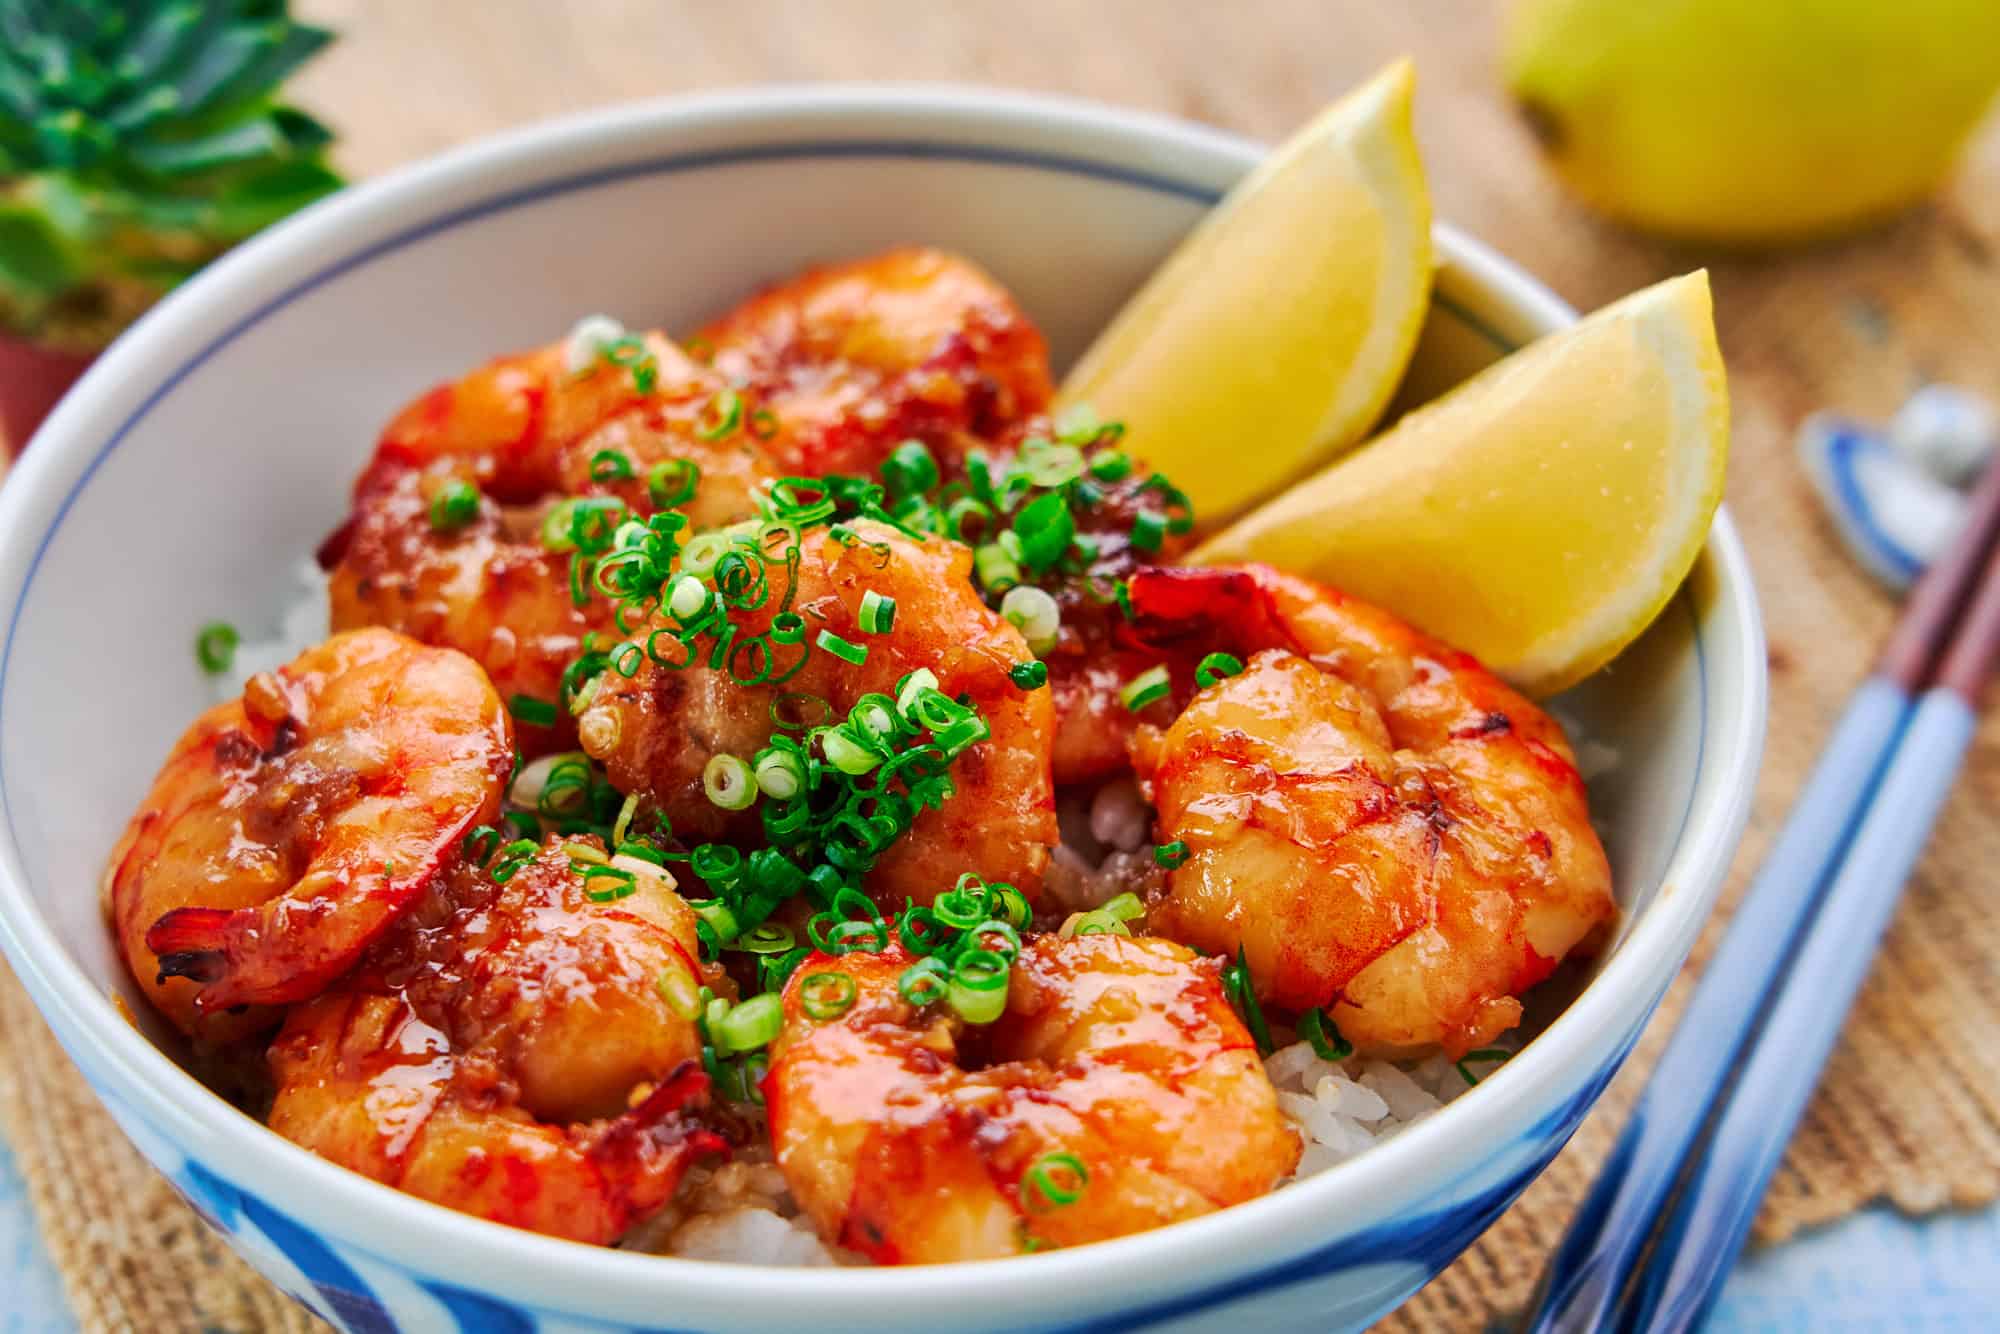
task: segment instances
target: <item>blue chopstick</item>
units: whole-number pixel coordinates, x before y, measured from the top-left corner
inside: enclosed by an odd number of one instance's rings
[[[1690,1151],[1704,1132],[1704,1113],[1734,1072],[1797,939],[1812,916],[1829,873],[1846,844],[1844,835],[1869,797],[1882,762],[1910,715],[1909,697],[1888,680],[1874,678],[1858,690],[1745,898],[1636,1105],[1630,1122],[1549,1266],[1537,1303],[1523,1329],[1528,1334],[1582,1334],[1607,1328]]]
[[[1695,1328],[1710,1309],[1748,1234],[1762,1197],[1804,1110],[1900,900],[1902,887],[1917,863],[1978,726],[1971,702],[1950,688],[1926,691],[1821,903],[1818,917],[1831,928],[1808,934],[1756,1040],[1756,1051],[1715,1119],[1706,1152],[1689,1164],[1676,1205],[1658,1230],[1651,1263],[1639,1278],[1626,1328],[1637,1331],[1681,1331]]]
[[[1970,742],[1978,699],[2000,641],[2000,466],[1980,480],[1963,531],[1920,580],[1873,676],[1857,690],[1708,967],[1627,1125],[1551,1262],[1522,1329],[1528,1334],[1686,1328],[1706,1311],[1741,1246],[1764,1190],[1802,1111]]]

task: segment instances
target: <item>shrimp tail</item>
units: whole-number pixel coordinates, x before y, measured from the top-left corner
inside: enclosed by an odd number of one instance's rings
[[[731,1142],[705,1125],[694,1112],[707,1104],[711,1080],[696,1061],[684,1061],[636,1107],[593,1128],[582,1148],[621,1203],[628,1217],[640,1217],[671,1198],[687,1168],[699,1157],[730,1155]]]
[[[1127,634],[1145,647],[1164,650],[1213,642],[1220,636],[1245,651],[1268,647],[1296,648],[1295,641],[1272,602],[1268,586],[1256,567],[1226,568],[1178,567],[1145,567],[1130,576],[1126,589],[1131,611]]]
[[[229,924],[234,912],[228,909],[183,906],[163,914],[148,931],[145,939],[147,948],[158,956],[158,983],[163,984],[170,979],[179,977],[205,984],[219,981],[227,970],[227,940]]]

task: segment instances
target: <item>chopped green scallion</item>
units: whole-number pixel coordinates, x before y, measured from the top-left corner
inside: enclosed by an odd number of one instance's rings
[[[723,753],[711,757],[703,771],[704,792],[711,803],[724,810],[737,811],[746,809],[755,802],[759,790],[748,765],[736,756]]]
[[[241,641],[240,633],[231,623],[215,620],[203,626],[198,632],[195,642],[195,657],[203,672],[212,676],[228,672],[233,664],[236,651]]]
[[[1300,1014],[1295,1025],[1298,1035],[1309,1043],[1317,1056],[1329,1062],[1341,1062],[1353,1055],[1354,1049],[1320,1007],[1313,1007]]]
[[[866,662],[869,652],[867,646],[856,644],[828,630],[822,629],[815,640],[816,647],[852,665],[861,665]]]
[[[1218,681],[1240,674],[1245,666],[1242,660],[1226,652],[1214,652],[1205,656],[1197,666],[1195,677],[1197,686],[1202,689],[1207,689]]]
[[[1024,690],[1038,689],[1047,684],[1048,678],[1048,668],[1045,662],[1038,659],[1015,664],[1009,671],[1009,679],[1017,687]]]
[[[838,1018],[853,1007],[859,990],[853,976],[843,972],[819,972],[807,976],[800,983],[800,997],[801,1007],[807,1016],[817,1021],[825,1021]]]
[[[876,635],[889,633],[893,625],[896,609],[896,600],[870,589],[864,592],[859,611],[859,626],[864,633]]]
[[[429,507],[429,521],[432,529],[440,533],[456,531],[472,523],[479,513],[480,491],[475,485],[461,479],[452,479],[443,484],[433,495]]]
[[[1127,681],[1120,689],[1120,699],[1130,711],[1137,712],[1160,700],[1167,698],[1171,691],[1171,683],[1166,665],[1162,664],[1153,667]]]
[[[515,719],[526,725],[545,728],[554,727],[559,716],[557,707],[553,703],[517,693],[508,700],[509,711]]]

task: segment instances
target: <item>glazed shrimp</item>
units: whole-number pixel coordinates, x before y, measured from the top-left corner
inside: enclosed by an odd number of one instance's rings
[[[321,552],[330,569],[333,624],[337,630],[376,623],[466,653],[484,666],[502,695],[557,703],[562,673],[592,630],[615,638],[610,607],[602,597],[574,595],[567,551],[552,548],[543,531],[550,507],[566,496],[611,497],[619,503],[614,519],[656,510],[648,479],[657,465],[700,469],[691,497],[678,505],[696,527],[727,523],[754,512],[754,490],[773,474],[748,422],[756,409],[656,334],[644,339],[647,373],[602,361],[574,373],[565,343],[506,358],[422,396],[391,420],[358,483],[351,518]],[[562,748],[574,735],[565,713],[554,728],[524,728],[523,747],[532,752]],[[440,523],[441,495],[468,487],[466,511]]]
[[[241,1035],[269,1016],[229,1016],[231,1007],[285,1004],[314,996],[354,963],[428,885],[471,828],[496,815],[513,754],[511,723],[479,666],[456,652],[427,648],[389,630],[369,629],[336,636],[277,671],[251,677],[241,699],[213,708],[178,741],[112,856],[106,896],[128,967],[153,1004],[186,1032],[215,1037]]]
[[[710,346],[716,371],[749,388],[774,412],[780,430],[770,447],[785,471],[805,475],[874,472],[890,449],[905,438],[924,438],[949,458],[962,453],[969,439],[995,439],[1009,423],[1042,410],[1053,395],[1044,340],[1004,288],[968,260],[934,249],[911,247],[852,262],[817,268],[765,290],[701,331],[689,344]]]
[[[785,994],[785,1021],[764,1086],[776,1158],[793,1193],[824,1236],[882,1263],[919,1263],[990,1258],[1117,1237],[1198,1215],[1263,1194],[1293,1169],[1300,1153],[1250,1038],[1223,995],[1218,964],[1169,941],[1106,935],[1031,940],[1013,967],[1005,1015],[982,1031],[936,1011],[916,1011],[898,992],[898,978],[911,961],[902,951],[809,958],[798,967]],[[841,993],[828,974],[850,979],[852,1005],[821,1020],[808,1013],[805,996]]]
[[[1476,663],[1376,608],[1262,566],[1239,569],[1147,570],[1129,588],[1140,631],[1171,647],[1189,641],[1252,656],[1244,671],[1199,692],[1164,732],[1142,735],[1134,750],[1139,772],[1158,808],[1158,841],[1185,843],[1187,860],[1170,874],[1148,920],[1153,929],[1214,953],[1244,953],[1260,995],[1288,1011],[1326,1005],[1343,1035],[1365,1051],[1392,1052],[1437,1045],[1456,1058],[1518,1023],[1519,996],[1615,915],[1607,859],[1588,818],[1586,792],[1558,723]]]
[[[594,843],[552,841],[502,885],[487,871],[461,866],[343,988],[295,1009],[268,1053],[277,1088],[270,1127],[322,1156],[425,1199],[491,1220],[586,1242],[607,1244],[669,1199],[692,1160],[727,1148],[687,1110],[706,1094],[695,1027],[667,1006],[656,983],[665,972],[696,969],[694,914],[673,892],[671,878],[644,862],[618,859],[634,890],[614,903],[595,904],[571,859],[578,851],[601,853]]]
[[[773,707],[781,695],[816,698],[841,717],[867,693],[894,696],[903,675],[920,668],[933,672],[944,695],[969,699],[983,715],[991,734],[958,757],[949,770],[954,795],[939,808],[919,812],[908,834],[887,847],[864,884],[887,910],[902,908],[906,896],[927,904],[966,872],[1014,884],[1032,899],[1057,836],[1049,763],[1053,718],[1047,692],[1022,690],[1008,672],[1032,657],[1018,630],[984,605],[970,581],[970,551],[940,538],[920,542],[877,522],[859,520],[846,525],[848,541],[823,528],[801,536],[796,575],[776,563],[770,567],[771,594],[761,608],[740,618],[742,637],[760,636],[787,603],[809,628],[867,646],[867,660],[857,665],[801,642],[804,668],[781,685],[745,685],[704,662],[675,670],[647,660],[630,680],[607,670],[579,722],[584,750],[604,765],[612,784],[672,819],[674,830],[687,837],[752,836],[758,828],[754,812],[733,818],[703,795],[703,768],[719,753],[747,760],[773,733]],[[871,636],[860,629],[860,604],[868,591],[896,599],[892,632]]]

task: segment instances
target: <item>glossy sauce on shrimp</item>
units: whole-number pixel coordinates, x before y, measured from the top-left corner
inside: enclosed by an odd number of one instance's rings
[[[799,641],[772,650],[804,665],[781,683],[743,684],[729,662],[665,666],[649,658],[628,678],[611,669],[603,674],[579,723],[584,750],[604,765],[614,787],[640,795],[645,808],[665,814],[685,837],[755,836],[756,813],[734,816],[706,795],[703,772],[718,755],[749,759],[778,731],[773,717],[790,701],[811,700],[839,719],[870,694],[892,700],[910,672],[931,672],[941,694],[977,707],[987,735],[951,762],[949,800],[918,814],[908,832],[888,847],[867,875],[866,887],[891,912],[910,897],[926,903],[967,872],[1014,884],[1033,899],[1056,834],[1050,755],[1053,719],[1047,692],[1021,689],[1009,673],[1033,658],[1017,629],[985,606],[970,583],[970,552],[940,539],[919,541],[875,521],[860,520],[800,537],[796,566],[771,562],[766,599],[735,620],[737,642],[769,635],[774,619],[787,613],[799,619]],[[895,602],[887,633],[865,631],[861,607],[869,595]],[[866,656],[858,663],[818,646],[823,634]]]
[[[513,755],[511,723],[478,665],[450,650],[430,649],[388,630],[369,629],[336,636],[277,671],[251,677],[241,698],[207,712],[177,743],[113,855],[107,879],[107,901],[128,966],[152,1003],[185,1032],[223,1038],[272,1022],[267,1014],[230,1015],[234,1007],[276,1005],[306,999],[323,990],[402,914],[454,855],[469,830],[495,817]]]
[[[610,866],[628,878],[585,874],[604,850],[593,842],[553,840],[510,870],[460,865],[346,984],[293,1011],[268,1053],[277,1091],[268,1120],[275,1131],[336,1162],[425,1199],[484,1218],[571,1239],[607,1245],[671,1197],[689,1163],[727,1147],[699,1118],[707,1087],[696,1025],[671,1008],[658,982],[667,973],[698,974],[695,917],[659,868],[625,858]],[[615,901],[594,902],[590,885],[630,884]]]
[[[974,441],[996,439],[1009,424],[1045,408],[1053,393],[1043,338],[1005,289],[970,261],[938,250],[909,246],[857,261],[820,267],[771,286],[702,330],[692,344],[710,348],[714,370],[752,392],[775,415],[778,431],[769,448],[785,472],[808,476],[842,473],[872,475],[891,449],[910,437],[927,441],[956,456]]]
[[[485,668],[503,696],[559,704],[562,674],[590,632],[616,637],[609,604],[573,576],[571,531],[577,497],[595,508],[589,520],[608,526],[673,504],[697,527],[716,526],[754,513],[754,490],[774,475],[750,421],[758,409],[663,338],[633,336],[619,362],[600,357],[578,366],[566,342],[500,360],[422,396],[393,418],[357,484],[352,517],[326,548],[335,629],[379,624],[471,655]],[[552,727],[525,726],[522,745],[532,753],[560,747],[574,736],[566,712]]]
[[[1291,1011],[1326,1006],[1344,1036],[1364,1050],[1392,1053],[1437,1045],[1456,1058],[1519,1023],[1520,996],[1615,915],[1608,867],[1567,741],[1555,721],[1478,664],[1376,608],[1263,566],[1239,569],[1155,570],[1136,576],[1129,591],[1141,629],[1167,644],[1189,640],[1253,655],[1242,672],[1200,691],[1165,731],[1141,739],[1138,769],[1158,808],[1158,842],[1186,845],[1149,920],[1155,929],[1214,953],[1243,952],[1262,996]]]
[[[797,1200],[825,1236],[885,1264],[994,1258],[1119,1236],[1200,1215],[1261,1194],[1291,1171],[1300,1153],[1248,1034],[1223,995],[1218,965],[1168,941],[1106,935],[1031,940],[1013,966],[1005,1015],[982,1029],[907,1002],[897,983],[913,959],[899,947],[880,953],[807,958],[793,976],[765,1090],[777,1159]]]

